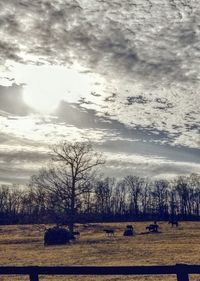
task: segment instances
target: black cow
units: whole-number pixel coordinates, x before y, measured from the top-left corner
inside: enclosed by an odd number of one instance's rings
[[[151,224],[145,228],[149,230],[149,232],[158,232],[159,225],[155,224]]]
[[[107,235],[108,236],[114,236],[115,232],[115,230],[113,229],[105,229],[103,230]]]
[[[177,228],[179,224],[178,221],[179,220],[170,220],[169,219],[168,224],[171,224],[171,228],[172,227],[175,225]]]
[[[72,232],[73,236],[77,237],[75,236],[80,237],[80,232],[78,231],[74,231]]]
[[[133,236],[134,234],[134,230],[132,225],[127,225],[125,230],[124,231],[123,235],[126,236]]]
[[[131,225],[126,225],[126,228],[132,230],[133,232],[133,226]]]

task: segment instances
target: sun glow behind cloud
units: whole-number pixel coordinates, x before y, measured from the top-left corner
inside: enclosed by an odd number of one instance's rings
[[[15,64],[11,72],[14,77],[16,82],[20,84],[24,83],[23,90],[23,94],[24,100],[29,106],[33,108],[37,111],[41,113],[49,113],[53,111],[59,104],[60,100],[65,100],[68,102],[76,102],[82,97],[87,97],[90,93],[96,89],[98,84],[98,90],[102,87],[105,82],[98,74],[91,73],[77,64],[70,68],[65,66],[51,65],[29,65]]]

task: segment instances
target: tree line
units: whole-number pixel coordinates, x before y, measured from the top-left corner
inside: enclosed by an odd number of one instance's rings
[[[90,143],[72,143],[64,142],[53,146],[50,154],[51,162],[48,167],[42,169],[35,175],[33,175],[27,188],[22,188],[15,186],[10,187],[5,185],[0,185],[0,224],[19,223],[66,223],[73,232],[75,222],[87,223],[87,222],[110,221],[143,220],[168,220],[169,218],[184,219],[199,219],[200,211],[200,174],[193,174],[185,176],[180,176],[172,180],[160,179],[156,180],[152,180],[134,175],[128,175],[121,179],[112,178],[108,177],[104,178],[98,174],[98,166],[103,165],[105,162],[101,154],[95,152]]]

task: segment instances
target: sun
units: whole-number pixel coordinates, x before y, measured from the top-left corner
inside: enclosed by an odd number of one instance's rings
[[[82,71],[81,67],[76,65],[72,68],[68,68],[63,66],[55,66],[51,65],[39,66],[32,65],[28,66],[19,65],[16,71],[16,79],[24,84],[23,89],[23,96],[25,103],[37,111],[41,113],[49,113],[55,110],[58,106],[61,100],[65,100],[69,102],[76,102],[82,97],[87,97],[94,90],[94,86],[99,82],[100,78],[93,74]]]
[[[54,111],[57,107],[61,98],[61,97],[56,96],[55,92],[54,92],[53,88],[49,87],[47,87],[47,85],[40,84],[38,85],[33,83],[31,83],[25,86],[24,87],[24,99],[25,103],[39,112],[48,113]]]

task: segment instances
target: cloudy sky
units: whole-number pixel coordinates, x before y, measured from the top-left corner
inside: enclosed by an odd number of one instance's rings
[[[26,184],[30,176],[48,161],[48,146],[63,139],[72,141],[90,139],[97,150],[103,152],[107,160],[105,174],[120,176],[131,174],[153,177],[170,177],[195,172],[200,173],[200,33],[200,4],[195,0],[33,0],[0,0],[0,183],[13,183]]]

